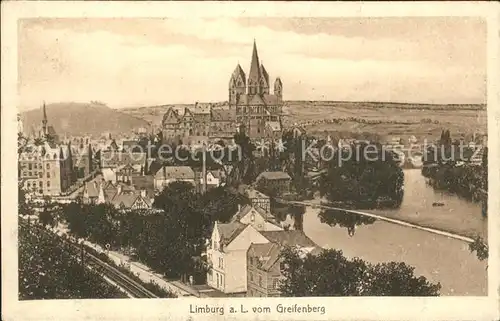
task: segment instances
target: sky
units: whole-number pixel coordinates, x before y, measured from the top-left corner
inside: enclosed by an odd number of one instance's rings
[[[44,100],[48,103],[70,101],[78,102],[101,101],[114,108],[201,102],[227,101],[229,79],[238,62],[248,75],[253,43],[255,38],[260,59],[267,69],[272,83],[277,76],[283,81],[283,95],[286,100],[381,101],[446,104],[463,103],[486,103],[486,22],[478,18],[448,17],[398,17],[394,18],[273,18],[169,19],[145,18],[105,19],[101,18],[81,19],[20,19],[18,26],[18,83],[20,108],[25,110],[39,107]]]

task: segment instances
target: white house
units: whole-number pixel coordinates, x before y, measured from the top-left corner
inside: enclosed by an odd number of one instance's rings
[[[216,222],[213,229],[211,239],[207,249],[207,260],[210,268],[207,274],[207,284],[211,287],[226,293],[239,293],[247,291],[247,261],[246,259],[247,251],[251,244],[261,244],[270,242],[264,236],[251,225],[246,225],[238,221],[234,221],[226,224]]]

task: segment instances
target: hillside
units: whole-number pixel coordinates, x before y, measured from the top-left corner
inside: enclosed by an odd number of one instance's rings
[[[129,133],[134,130],[142,127],[149,128],[149,124],[146,120],[139,118],[133,116],[108,107],[102,104],[94,103],[78,103],[70,102],[68,103],[60,103],[50,104],[46,106],[48,121],[60,136],[68,135],[99,135],[106,132],[114,134],[123,133]],[[36,109],[21,113],[25,133],[30,133],[32,128],[39,128],[42,118],[42,109]]]

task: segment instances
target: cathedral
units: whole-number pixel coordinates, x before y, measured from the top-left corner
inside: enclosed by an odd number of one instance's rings
[[[253,138],[265,137],[268,128],[281,130],[282,122],[281,118],[283,102],[283,85],[280,78],[276,78],[273,87],[273,94],[269,94],[271,85],[268,72],[265,68],[259,61],[257,47],[254,40],[250,69],[247,79],[244,71],[238,63],[230,78],[229,85],[229,107],[236,112],[236,120],[247,135]]]
[[[252,139],[270,138],[280,137],[282,126],[283,87],[280,78],[276,78],[273,87],[273,94],[270,93],[270,77],[264,66],[260,64],[256,44],[254,40],[250,69],[248,78],[239,63],[231,76],[229,83],[229,97],[227,105],[218,107],[213,104],[196,103],[194,107],[187,107],[180,111],[170,107],[164,115],[162,122],[162,137],[167,141],[172,139],[181,141],[186,144],[221,140],[230,141],[238,130],[243,131]]]

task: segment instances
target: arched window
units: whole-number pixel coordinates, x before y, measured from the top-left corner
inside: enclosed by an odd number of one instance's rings
[[[48,163],[47,162],[46,167],[47,170],[50,169],[50,164]]]

